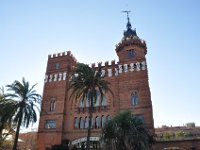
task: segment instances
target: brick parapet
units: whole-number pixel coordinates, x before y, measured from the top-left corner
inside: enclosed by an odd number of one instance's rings
[[[67,56],[72,58],[73,60],[73,61],[77,62],[77,59],[75,58],[71,52],[72,51],[67,51],[63,52],[51,54],[48,55],[48,59],[60,58],[61,57]]]
[[[94,63],[90,66],[93,68],[101,68],[102,72],[102,75],[108,77],[116,76],[120,75],[124,73],[131,72],[135,72],[142,71],[147,69],[146,65],[146,61],[136,62],[132,62],[128,64],[116,64],[115,61],[111,61],[111,62],[110,66],[108,61],[106,61],[104,66],[100,63],[94,64]],[[44,81],[45,83],[49,82],[62,81],[67,79],[67,75],[68,73],[69,72],[66,71],[62,72],[46,74],[45,77]]]

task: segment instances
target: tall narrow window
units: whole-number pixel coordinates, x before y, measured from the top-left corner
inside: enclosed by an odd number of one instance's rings
[[[87,128],[89,127],[89,123],[87,115],[85,118],[84,127]]]
[[[138,105],[138,94],[139,93],[135,92],[131,94],[131,102],[133,106]]]
[[[96,128],[100,128],[100,119],[98,115],[96,118]]]
[[[56,102],[54,98],[52,99],[51,99],[50,103],[50,107],[49,111],[52,112],[55,110]]]
[[[80,128],[81,129],[85,128],[84,127],[84,125],[82,117],[80,117],[80,122],[79,120]]]
[[[91,122],[91,128],[94,128],[95,123],[94,118],[92,115]]]
[[[103,115],[102,114],[101,123],[102,129],[105,125],[106,121],[106,117]]]
[[[102,101],[102,106],[106,106],[106,97],[104,95]]]
[[[84,99],[82,98],[80,102],[80,108],[84,108]]]
[[[90,106],[89,102],[90,104],[90,101],[87,97],[86,99],[86,107],[89,107]]]
[[[99,106],[99,98],[98,96],[95,104],[95,107]]]
[[[111,119],[110,115],[108,115],[106,119],[106,121],[110,121]]]
[[[97,98],[94,106],[96,107],[99,106],[100,100],[100,92],[98,91],[95,93],[97,94]]]
[[[76,130],[79,126],[78,123],[78,119],[79,118],[75,117],[74,122],[74,127]]]

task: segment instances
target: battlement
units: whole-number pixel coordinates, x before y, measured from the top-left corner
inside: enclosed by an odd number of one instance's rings
[[[102,68],[110,66],[114,66],[113,67],[117,65],[118,64],[114,61],[116,60],[111,60],[113,61],[105,61],[103,66],[102,63],[102,62],[93,63],[90,65],[88,65],[92,68],[101,67]]]
[[[145,49],[147,49],[146,42],[146,41],[141,39],[137,37],[125,37],[127,38],[123,38],[119,43],[115,45],[116,47],[116,52],[120,51],[124,46],[131,46],[135,45],[141,47]]]
[[[100,62],[96,64],[95,63],[91,64],[91,67],[95,68],[99,68],[100,67],[102,72],[102,76],[108,77],[117,76],[121,75],[122,73],[133,72],[137,71],[135,72],[146,70],[147,66],[146,65],[146,61],[136,62],[128,64],[116,64],[114,60],[110,62],[110,65],[108,61],[106,61],[104,66],[102,66],[102,62]],[[67,79],[67,72],[59,72],[61,73],[47,74],[46,73],[45,79],[45,83],[47,82],[62,81]]]
[[[77,60],[73,55],[71,52],[72,51],[64,51],[66,52],[56,53],[48,55],[49,60],[50,59],[55,58],[66,56],[67,56],[71,57],[76,63],[77,61]]]

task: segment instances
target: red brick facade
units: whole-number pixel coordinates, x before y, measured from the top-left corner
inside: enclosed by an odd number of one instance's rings
[[[94,109],[93,118],[93,126],[91,136],[94,141],[100,137],[101,129],[107,119],[111,118],[117,112],[123,110],[130,110],[133,114],[141,117],[152,133],[154,133],[154,126],[152,110],[151,96],[149,87],[147,65],[145,56],[147,52],[146,43],[137,36],[135,30],[130,29],[129,22],[127,24],[127,31],[125,31],[124,36],[120,43],[116,47],[116,52],[119,58],[118,62],[113,61],[109,62],[105,62],[105,64],[92,64],[92,67],[101,67],[106,79],[111,83],[110,87],[113,93],[114,94],[106,93],[103,102],[97,102]],[[88,103],[79,101],[75,102],[73,99],[69,99],[70,94],[69,85],[69,75],[71,70],[76,63],[76,59],[72,55],[70,51],[66,53],[56,54],[48,57],[45,82],[44,86],[42,108],[38,132],[38,141],[37,150],[43,150],[54,144],[60,144],[62,140],[69,139],[73,145],[79,142],[86,140],[87,132]]]
[[[129,17],[127,16],[128,21],[127,28],[121,41],[116,46],[115,50],[118,56],[119,60],[118,62],[113,61],[102,64],[100,63],[96,65],[93,63],[91,67],[96,68],[101,67],[104,78],[111,83],[110,88],[114,94],[106,93],[102,103],[98,97],[94,107],[93,114],[91,140],[95,145],[95,141],[98,141],[101,134],[101,129],[107,120],[113,117],[118,111],[129,110],[135,115],[141,117],[144,121],[148,129],[154,134],[154,125],[152,109],[151,96],[149,86],[147,65],[145,56],[147,53],[146,43],[136,35],[136,31],[131,29],[131,25],[129,21]],[[52,145],[59,144],[64,140],[69,140],[72,145],[81,143],[86,141],[88,122],[88,110],[89,104],[85,101],[70,99],[70,91],[69,86],[70,74],[77,61],[69,51],[57,54],[49,55],[47,64],[46,75],[43,94],[42,111],[40,115],[40,120],[37,138],[37,150],[46,150],[52,146]],[[196,128],[188,130],[188,126],[184,131],[188,135],[193,135],[189,137],[187,136],[181,139],[179,138],[175,138],[175,134],[178,128],[156,129],[156,142],[153,146],[153,150],[172,149],[200,150],[199,130]],[[162,139],[166,132],[173,136],[166,136],[168,139]]]

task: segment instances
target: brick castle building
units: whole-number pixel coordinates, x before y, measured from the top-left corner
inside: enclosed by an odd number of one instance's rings
[[[98,97],[94,107],[92,122],[92,131],[90,140],[93,144],[97,144],[99,140],[102,128],[107,120],[113,117],[118,112],[124,110],[130,110],[135,115],[141,118],[153,135],[154,132],[154,124],[152,110],[151,94],[149,86],[147,64],[145,56],[147,53],[147,49],[146,42],[138,37],[136,31],[132,29],[128,14],[127,15],[128,22],[126,26],[127,28],[124,32],[122,40],[116,45],[115,51],[118,57],[118,62],[113,61],[104,63],[92,64],[92,67],[101,67],[105,79],[111,83],[110,88],[114,95],[107,93],[103,98],[102,102],[100,102],[100,98]],[[37,139],[38,140],[37,149],[42,150],[50,148],[53,144],[59,144],[64,140],[68,140],[72,143],[70,144],[79,146],[86,140],[89,116],[88,111],[89,105],[87,101],[77,101],[69,100],[70,93],[69,86],[69,74],[71,70],[76,64],[77,62],[74,56],[73,56],[70,51],[51,55],[48,56],[46,75],[44,86],[42,107],[42,111],[40,116],[40,120]]]

